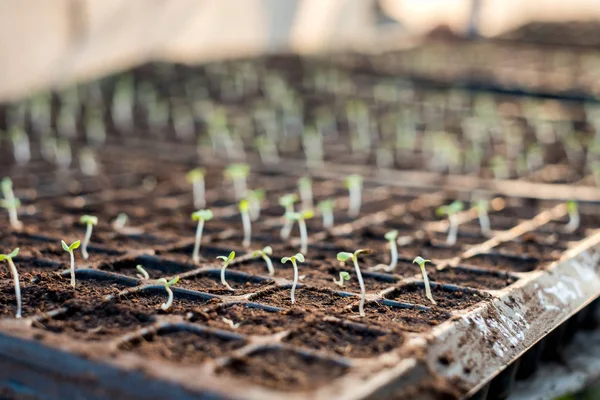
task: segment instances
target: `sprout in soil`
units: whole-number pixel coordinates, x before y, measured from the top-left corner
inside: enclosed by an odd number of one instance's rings
[[[437,304],[433,298],[431,291],[429,280],[427,274],[425,267],[426,262],[431,262],[431,260],[426,260],[419,256],[417,256],[412,262],[418,264],[421,270],[423,276],[426,293],[426,296],[434,305]]]
[[[142,280],[149,280],[150,278],[149,274],[148,273],[143,267],[142,265],[137,265],[136,268],[137,271],[139,271],[139,274],[136,274],[137,277]]]
[[[249,203],[249,210],[250,216],[252,221],[256,221],[259,218],[261,209],[261,203],[265,198],[265,191],[262,189],[256,189],[248,192],[247,198]]]
[[[11,253],[7,254],[0,254],[0,262],[5,260],[8,262],[10,271],[14,281],[16,301],[17,301],[17,309],[16,318],[21,318],[22,312],[22,304],[20,286],[18,273],[15,265],[14,264],[13,259],[17,256],[19,252],[19,248],[15,248]]]
[[[255,258],[260,256],[266,263],[268,271],[270,276],[273,276],[275,272],[274,269],[272,262],[269,256],[271,256],[273,252],[272,247],[270,246],[266,246],[261,250],[257,250],[253,252],[252,257]]]
[[[193,261],[197,264],[200,260],[200,256],[199,253],[202,234],[205,221],[210,221],[213,217],[213,212],[209,209],[202,210],[198,210],[191,214],[192,221],[198,221],[195,238],[195,243],[192,256]]]
[[[300,253],[307,253],[308,243],[308,238],[307,229],[306,225],[305,220],[313,217],[315,213],[311,210],[305,210],[301,212],[294,212],[286,213],[286,219],[294,221],[298,221],[300,232],[301,246]]]
[[[168,294],[168,299],[166,303],[161,304],[161,308],[163,311],[167,311],[171,308],[173,301],[173,293],[170,287],[171,286],[176,284],[180,280],[180,276],[177,276],[168,282],[166,278],[160,278],[155,281],[159,284],[163,284]]]
[[[294,269],[294,277],[292,286],[291,291],[291,301],[293,305],[295,302],[295,292],[298,281],[298,271],[297,262],[304,262],[305,260],[304,255],[300,253],[298,253],[294,256],[288,257],[283,257],[280,261],[284,264],[290,260],[292,264]]]
[[[247,190],[247,185],[246,181],[250,171],[250,168],[248,164],[239,163],[235,163],[228,166],[225,171],[225,176],[233,182],[236,199],[241,200],[246,196]]]
[[[243,225],[244,238],[243,239],[242,246],[245,248],[249,248],[251,241],[251,224],[250,211],[249,213],[250,207],[250,202],[245,199],[240,201],[238,206],[240,211]]]
[[[346,187],[348,188],[349,194],[349,204],[348,215],[352,217],[356,217],[359,215],[361,206],[361,197],[363,178],[359,175],[354,174],[347,177],[345,180]]]
[[[328,199],[318,202],[317,207],[320,211],[322,216],[323,226],[326,229],[331,229],[334,224],[334,216],[333,211],[335,203],[335,199]]]
[[[580,217],[578,209],[578,205],[576,201],[570,200],[566,202],[566,206],[569,218],[569,222],[567,224],[564,229],[566,233],[572,233],[576,231],[579,227],[580,223]]]
[[[477,212],[482,234],[487,236],[491,233],[490,220],[488,215],[489,205],[489,201],[481,199],[476,202],[475,207]]]
[[[87,251],[87,247],[89,243],[92,234],[93,226],[97,225],[98,221],[97,217],[89,215],[83,215],[80,219],[80,223],[86,224],[86,231],[84,239],[81,248],[81,252],[85,261],[90,257]]]
[[[455,244],[456,242],[458,231],[458,222],[456,218],[457,213],[463,210],[463,203],[459,201],[453,201],[450,205],[446,205],[438,207],[436,211],[438,216],[448,216],[449,222],[449,227],[447,241],[447,245],[451,246]]]
[[[337,261],[345,262],[349,260],[353,261],[359,283],[361,291],[361,300],[359,306],[359,313],[361,317],[365,317],[364,306],[366,296],[366,292],[364,283],[358,262],[358,255],[362,253],[367,254],[371,253],[371,249],[358,249],[354,253],[342,252],[337,253]]]
[[[347,272],[343,271],[339,273],[339,279],[335,280],[337,279],[333,278],[333,282],[337,285],[341,287],[345,286],[344,285],[344,281],[349,281],[350,279],[350,274]]]
[[[227,282],[225,278],[225,273],[226,269],[231,261],[235,258],[235,251],[231,251],[228,257],[222,256],[218,256],[217,259],[219,259],[223,261],[223,265],[221,269],[221,275],[220,273],[222,283],[228,290],[233,291],[235,290],[227,283]]]
[[[128,215],[125,213],[119,213],[115,220],[112,222],[112,226],[115,231],[119,231],[123,230],[128,221]]]
[[[232,320],[225,317],[224,318],[223,316],[222,321],[226,324],[232,329],[237,329],[242,324],[240,323],[234,323]]]
[[[312,209],[313,207],[312,179],[307,176],[303,176],[298,181],[298,188],[303,209]]]
[[[188,182],[192,184],[193,194],[193,203],[195,208],[198,209],[204,208],[206,204],[205,199],[205,169],[201,168],[195,168],[187,173],[186,178]]]
[[[396,268],[398,260],[398,251],[396,239],[397,239],[399,234],[397,230],[393,230],[388,232],[383,237],[388,241],[390,245],[391,256],[390,265],[380,264],[370,269],[374,271],[379,270],[383,270],[387,272],[391,272]]]
[[[286,214],[294,212],[294,203],[298,201],[298,196],[294,193],[290,194],[287,194],[279,198],[279,204],[285,209],[284,218]],[[287,240],[289,237],[293,227],[295,221],[285,218],[285,222],[281,230],[280,235],[282,240]]]
[[[70,257],[70,261],[71,281],[71,285],[74,289],[76,285],[75,276],[75,267],[74,250],[80,247],[80,241],[78,240],[74,242],[70,245],[67,245],[65,241],[61,240],[62,247],[65,251],[69,253]]]
[[[10,224],[13,229],[18,230],[22,228],[22,223],[18,219],[17,210],[21,203],[19,199],[15,198],[12,188],[13,184],[11,178],[5,177],[0,184],[2,192],[4,199],[0,200],[0,206],[8,210]]]

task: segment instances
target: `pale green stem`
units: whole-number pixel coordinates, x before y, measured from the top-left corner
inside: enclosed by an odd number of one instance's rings
[[[81,246],[81,251],[83,259],[86,260],[89,258],[89,253],[88,255],[87,247],[91,238],[93,226],[92,224],[87,224],[85,236]]]
[[[234,190],[235,192],[236,198],[238,201],[242,199],[246,196],[247,190],[246,182],[245,178],[241,177],[238,177],[233,179]]]
[[[205,184],[204,179],[200,179],[202,180],[194,181],[193,186],[194,207],[197,209],[201,209],[205,207],[206,202],[205,201]]]
[[[359,313],[361,317],[365,317],[364,306],[366,295],[366,291],[364,283],[361,272],[359,266],[357,256],[354,256],[353,259],[354,264],[361,291],[361,298],[359,306]]]
[[[455,214],[451,214],[450,216],[449,214],[449,227],[447,241],[447,245],[452,246],[456,243],[458,231],[458,224],[456,220],[456,216]]]
[[[580,217],[578,212],[573,212],[569,213],[569,221],[567,225],[565,227],[565,232],[570,233],[574,232],[579,228],[580,222]]]
[[[250,246],[251,242],[251,222],[249,213],[246,211],[242,211],[241,213],[243,225],[244,237],[242,244],[244,248],[248,248]]]
[[[349,188],[349,197],[350,195],[349,208],[348,213],[350,217],[356,217],[360,214],[361,202],[361,189],[360,185],[351,185]]]
[[[227,268],[229,263],[227,262],[225,262],[221,270],[221,281],[224,286],[226,286],[227,289],[231,291],[235,291],[234,290],[227,282],[225,278],[225,272]]]
[[[311,185],[305,185],[300,188],[300,195],[303,209],[308,210],[313,208],[313,194]]]
[[[330,229],[333,227],[334,223],[334,215],[332,211],[330,210],[323,210],[322,213],[323,223],[323,227],[326,229]]]
[[[269,275],[273,276],[275,272],[274,269],[272,262],[272,261],[268,255],[264,253],[262,253],[262,257],[266,263],[268,269]]]
[[[433,298],[431,290],[429,281],[424,264],[420,265],[420,266],[422,273],[426,292],[426,296],[434,305],[437,304],[435,300]]]
[[[490,220],[488,214],[486,210],[482,208],[478,209],[478,218],[480,225],[482,234],[486,235],[490,233],[491,230],[490,225]]]
[[[302,254],[306,254],[308,249],[308,240],[307,229],[305,221],[302,217],[298,220],[300,231],[301,247],[300,251]]]
[[[287,240],[289,237],[291,233],[294,224],[294,220],[286,218],[285,222],[282,228],[280,233],[282,241],[283,240]],[[287,206],[286,207],[286,214],[290,213],[294,211],[294,209],[293,205],[289,205]]]
[[[198,263],[200,260],[199,250],[200,250],[201,239],[203,231],[204,221],[203,219],[199,219],[195,237],[195,244],[194,246],[192,258],[195,263]]]
[[[16,301],[17,301],[17,309],[16,318],[22,318],[22,303],[20,286],[18,273],[15,265],[11,258],[7,259],[10,271],[14,281]]]
[[[166,311],[170,309],[172,305],[173,301],[173,296],[174,298],[173,292],[168,284],[165,284],[165,290],[166,290],[168,294],[168,298],[167,302],[162,304],[161,307],[162,310]]]
[[[70,263],[71,277],[71,285],[74,289],[76,285],[75,274],[75,266],[74,253],[73,251],[69,251],[70,256],[70,260],[71,264]]]
[[[394,270],[396,268],[398,260],[398,251],[397,246],[395,238],[394,240],[389,242],[390,244],[391,254],[391,258],[389,266],[386,269],[386,271],[390,272]]]
[[[292,257],[291,261],[294,269],[294,277],[292,286],[291,291],[291,303],[294,304],[295,302],[295,292],[298,281],[298,268],[295,260]]]

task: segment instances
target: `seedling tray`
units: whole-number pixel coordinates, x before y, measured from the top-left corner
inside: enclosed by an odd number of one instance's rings
[[[276,276],[268,276],[264,262],[242,247],[242,224],[231,186],[221,178],[229,162],[202,144],[152,133],[153,126],[137,127],[127,136],[108,124],[107,142],[93,151],[103,170],[98,176],[83,175],[77,162],[68,170],[54,170],[38,153],[24,166],[13,166],[11,149],[3,146],[2,168],[15,182],[15,194],[23,203],[20,215],[25,228],[18,232],[11,229],[5,212],[0,215],[2,253],[21,247],[15,262],[21,274],[25,319],[15,320],[16,304],[9,272],[1,269],[0,385],[9,395],[36,398],[148,399],[153,398],[191,399],[206,398],[273,399],[457,398],[504,399],[515,379],[533,375],[541,359],[557,355],[576,329],[591,324],[595,300],[600,294],[600,233],[597,229],[600,194],[583,168],[572,177],[568,168],[548,179],[544,171],[565,164],[561,159],[517,180],[491,179],[489,175],[425,171],[423,153],[400,169],[375,167],[372,158],[351,155],[335,141],[325,144],[327,158],[322,168],[307,168],[301,152],[290,151],[280,163],[266,164],[251,150],[244,155],[251,168],[248,186],[265,188],[267,195],[260,220],[254,223],[251,249],[273,246]],[[336,199],[336,227],[324,231],[318,218],[309,221],[309,247],[305,263],[299,264],[301,278],[295,306],[290,303],[291,265],[279,263],[280,257],[295,254],[300,247],[296,229],[288,242],[279,238],[282,209],[276,201],[280,195],[295,191],[298,177],[312,175],[315,200]],[[437,207],[458,200],[469,202],[475,189],[491,200],[492,235],[482,236],[474,208],[461,211],[458,243],[450,247],[444,244],[448,221],[435,215]],[[206,199],[216,217],[205,225],[199,264],[191,259],[196,224],[188,218],[194,209],[186,172],[200,165],[206,168]],[[77,288],[69,286],[68,256],[60,247],[61,238],[69,244],[83,236],[85,228],[77,222],[81,214],[94,214],[100,219],[92,237],[89,261],[77,257]],[[373,254],[360,258],[367,292],[366,317],[358,316],[359,290],[352,268],[335,261],[337,252],[373,248]],[[343,180],[351,172],[365,177],[360,216],[347,217],[348,198]],[[139,279],[135,266],[142,263],[152,279],[180,275],[170,312],[159,310],[167,295],[163,287]],[[392,229],[400,230],[398,264],[394,273],[368,272],[368,268],[390,261],[384,233]],[[417,254],[434,261],[427,267],[437,305],[428,302],[418,267],[410,262]],[[566,199],[580,201],[581,227],[568,234]],[[234,293],[220,285],[217,256],[237,252],[225,275]],[[116,232],[110,224],[121,211],[129,214],[131,231]],[[341,271],[349,271],[353,278],[341,289],[331,281]],[[75,153],[86,145],[83,136],[71,141]],[[136,73],[152,77],[157,72],[147,68]],[[296,61],[270,60],[275,66]]]

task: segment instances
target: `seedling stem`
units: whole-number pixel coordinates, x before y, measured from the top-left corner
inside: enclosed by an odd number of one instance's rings
[[[427,260],[422,258],[423,257],[417,256],[412,262],[418,264],[421,270],[423,277],[426,292],[426,296],[434,305],[437,304],[435,300],[433,298],[431,290],[429,281],[425,267],[426,262],[431,262],[431,260]]]
[[[458,222],[456,218],[457,213],[463,210],[463,203],[459,201],[454,201],[449,205],[441,206],[436,210],[438,215],[441,216],[445,215],[448,216],[449,222],[449,227],[447,240],[446,242],[448,246],[452,246],[456,243],[458,231]]]
[[[253,252],[253,257],[258,257],[260,256],[266,263],[268,271],[270,276],[273,276],[275,272],[274,269],[271,258],[268,256],[272,256],[273,251],[271,246],[266,246],[261,250],[257,250]]]
[[[199,253],[203,229],[205,221],[211,220],[213,217],[213,213],[210,209],[199,210],[191,214],[192,221],[198,221],[195,238],[195,243],[192,256],[194,263],[198,263],[200,261],[200,257]]]
[[[78,248],[81,244],[79,240],[78,240],[67,246],[66,242],[62,241],[61,240],[62,248],[69,253],[70,257],[70,261],[71,281],[71,285],[74,289],[76,285],[75,274],[75,269],[74,250]]]
[[[300,253],[306,253],[308,246],[308,237],[306,223],[306,219],[310,219],[314,216],[314,212],[311,210],[307,210],[300,212],[296,212],[286,213],[286,218],[294,221],[298,221],[300,232],[301,246]]]
[[[227,282],[225,278],[225,273],[226,269],[231,261],[235,258],[235,251],[231,251],[228,257],[222,256],[218,256],[217,259],[219,259],[223,261],[223,265],[221,269],[221,281],[224,286],[230,291],[234,291],[234,290]]]
[[[350,274],[347,272],[343,271],[339,273],[339,279],[337,279],[333,278],[333,282],[337,285],[341,287],[345,286],[344,285],[344,281],[349,281],[350,279]]]
[[[83,215],[80,219],[80,223],[86,224],[86,231],[85,236],[83,242],[81,246],[81,252],[84,259],[85,260],[89,259],[89,255],[87,251],[87,247],[91,238],[93,228],[98,222],[98,218],[94,216],[88,215]]]
[[[364,283],[358,262],[358,255],[362,253],[367,254],[373,252],[369,249],[358,249],[354,253],[342,252],[337,253],[337,260],[343,262],[351,259],[353,261],[359,283],[361,291],[361,300],[359,306],[359,313],[361,317],[365,317],[364,306],[366,295],[366,291]]]
[[[205,195],[205,170],[202,168],[197,168],[188,172],[186,176],[187,180],[192,184],[193,196],[193,201],[195,209],[201,209],[206,206]]]
[[[284,264],[289,261],[292,263],[294,270],[294,277],[292,286],[291,291],[291,303],[294,304],[295,302],[295,292],[298,281],[298,271],[297,262],[305,262],[304,254],[298,253],[294,256],[288,257],[283,257],[280,261]]]
[[[478,217],[482,234],[487,236],[491,233],[490,220],[488,214],[489,204],[487,200],[482,199],[477,201],[476,206]]]
[[[313,201],[312,182],[311,177],[305,176],[298,180],[298,189],[299,191],[303,209],[313,209]]]
[[[287,240],[291,233],[294,224],[294,220],[286,218],[285,217],[288,213],[294,213],[294,203],[298,201],[298,196],[294,193],[290,193],[292,194],[287,194],[279,198],[279,203],[285,210],[284,216],[285,221],[282,227],[280,234],[282,240]]]
[[[0,207],[7,209],[9,216],[9,221],[12,228],[19,231],[22,227],[22,223],[18,219],[17,209],[21,204],[19,199],[15,198],[14,193],[12,188],[13,184],[11,179],[5,176],[0,184],[4,199],[0,201]]]
[[[317,207],[320,211],[322,215],[323,227],[326,229],[331,229],[334,224],[334,215],[333,211],[334,205],[334,199],[327,199],[317,203]]]
[[[22,318],[22,303],[20,287],[19,278],[17,270],[13,260],[19,253],[19,248],[15,248],[11,253],[7,254],[0,254],[0,262],[5,260],[8,262],[10,271],[13,278],[15,289],[15,295],[17,303],[17,309],[16,318]]]
[[[166,278],[160,278],[156,280],[157,283],[162,284],[163,284],[168,294],[168,299],[166,303],[161,304],[161,308],[163,311],[167,311],[171,308],[173,301],[173,293],[170,287],[171,286],[176,284],[180,280],[180,276],[177,276],[168,282]]]
[[[244,238],[242,244],[244,248],[248,248],[251,243],[251,220],[249,211],[250,209],[249,200],[244,199],[239,202],[239,208],[241,215],[243,226]]]
[[[246,181],[250,171],[248,164],[239,163],[229,165],[225,171],[225,176],[232,180],[234,187],[235,194],[238,201],[246,197],[247,191],[247,185]]]
[[[349,204],[348,215],[353,218],[357,217],[360,213],[361,203],[361,195],[363,182],[363,178],[359,175],[351,175],[346,178],[345,182],[349,192]]]
[[[572,200],[566,202],[567,211],[569,216],[569,221],[565,227],[565,232],[569,233],[573,233],[579,228],[580,222],[580,215],[578,211],[578,205],[576,201]]]

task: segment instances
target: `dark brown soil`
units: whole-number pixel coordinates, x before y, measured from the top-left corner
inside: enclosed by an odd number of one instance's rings
[[[419,305],[447,310],[461,310],[472,306],[485,300],[485,296],[479,293],[461,289],[453,290],[444,288],[443,285],[431,284],[432,296],[438,305],[433,305],[426,296],[424,286],[416,284],[406,284],[385,295],[386,298],[399,302]]]
[[[284,340],[284,342],[312,349],[323,350],[331,350],[340,355],[348,357],[360,358],[371,357],[390,351],[402,344],[404,340],[403,336],[396,333],[378,331],[369,329],[359,328],[355,326],[337,322],[321,321],[313,322],[306,326],[292,331]]]
[[[539,266],[540,262],[538,259],[519,256],[510,256],[501,254],[489,253],[484,254],[479,254],[463,260],[464,265],[470,265],[478,267],[507,271],[522,272],[528,272],[534,270]]]
[[[292,305],[290,297],[290,289],[275,289],[259,295],[250,299],[253,301],[281,308],[289,308],[293,307],[310,310],[317,310],[329,313],[334,313],[341,310],[357,301],[360,297],[348,297],[337,294],[333,292],[298,286],[295,293],[296,303]]]
[[[153,335],[145,336],[123,347],[126,349],[135,352],[143,356],[153,359],[159,359],[182,364],[197,364],[202,363],[210,359],[221,357],[234,350],[244,345],[244,341],[227,338],[204,332],[184,329],[168,329]]]
[[[187,289],[214,294],[225,295],[239,295],[256,292],[273,284],[271,280],[262,280],[251,276],[247,276],[226,271],[225,279],[235,291],[228,290],[220,281],[220,271],[205,272],[195,275],[186,277],[180,281],[179,286]]]
[[[193,270],[194,266],[185,264],[181,264],[156,257],[150,256],[142,256],[135,258],[127,258],[108,263],[104,263],[98,266],[100,270],[112,272],[137,278],[140,273],[136,268],[138,264],[143,266],[143,267],[148,273],[151,279],[157,279],[163,277],[169,277],[177,275]]]
[[[495,290],[502,289],[516,281],[516,278],[505,273],[488,273],[461,268],[448,267],[442,270],[438,270],[435,268],[428,268],[427,273],[430,281],[434,281],[439,283],[456,285],[479,289],[493,289]]]
[[[234,359],[224,367],[220,368],[217,372],[273,389],[284,391],[309,391],[327,384],[334,379],[344,375],[348,368],[335,362],[301,354],[287,349],[264,349],[245,357]]]
[[[119,297],[121,303],[130,302],[134,306],[141,311],[148,312],[152,310],[159,314],[180,314],[184,315],[191,311],[200,309],[204,304],[218,302],[218,299],[209,299],[200,297],[183,295],[174,290],[174,299],[171,307],[168,311],[164,311],[160,308],[162,304],[168,300],[168,296],[165,290],[161,288],[145,290],[147,289],[124,294]]]

